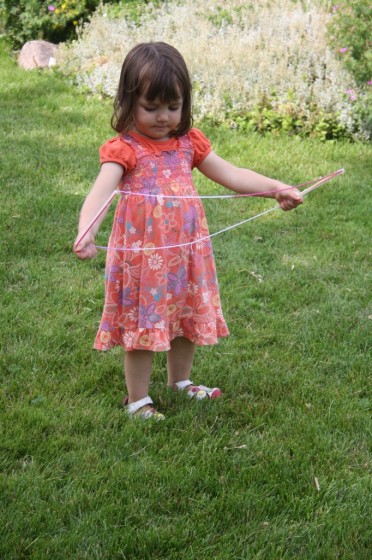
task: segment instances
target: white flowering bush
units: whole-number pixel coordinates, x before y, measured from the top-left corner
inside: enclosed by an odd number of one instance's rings
[[[115,95],[122,63],[127,52],[137,43],[147,41],[165,41],[176,47],[183,55],[189,68],[194,88],[194,115],[198,120],[206,118],[233,126],[263,131],[280,129],[302,134],[313,134],[326,138],[345,136],[357,136],[366,138],[368,134],[354,114],[359,90],[351,74],[344,68],[333,50],[326,43],[326,29],[333,10],[326,11],[325,2],[291,0],[250,2],[246,0],[229,0],[222,3],[217,0],[186,0],[182,2],[172,1],[159,5],[143,4],[141,15],[134,22],[117,9],[111,14],[109,6],[101,6],[86,25],[78,31],[78,40],[61,48],[58,62],[63,72],[74,76],[77,83],[91,92],[111,96]]]

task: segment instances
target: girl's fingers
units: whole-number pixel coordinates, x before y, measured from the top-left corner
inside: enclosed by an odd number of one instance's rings
[[[83,260],[96,257],[97,251],[95,245],[95,241],[93,236],[89,232],[84,238],[79,241],[79,239],[82,237],[78,235],[73,246],[73,250],[79,259]]]
[[[295,197],[290,197],[286,198],[280,202],[280,205],[282,209],[286,211],[291,210],[297,207],[298,205],[303,203],[303,200],[301,196],[297,196]]]
[[[81,247],[80,243],[78,246],[74,246],[74,251],[78,258],[82,260],[93,258],[97,255],[97,250],[94,244],[90,243],[91,244]]]

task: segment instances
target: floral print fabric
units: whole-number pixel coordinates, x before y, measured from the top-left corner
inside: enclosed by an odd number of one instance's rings
[[[174,338],[182,336],[199,345],[216,344],[219,338],[229,335],[221,308],[214,259],[210,240],[197,242],[209,234],[204,210],[200,198],[181,199],[177,197],[187,195],[198,196],[192,179],[193,145],[189,135],[178,138],[178,149],[156,152],[132,135],[126,135],[120,139],[133,149],[137,162],[133,170],[123,176],[120,186],[122,193],[116,209],[106,262],[105,301],[102,318],[94,346],[97,350],[107,350],[120,344],[128,351],[135,349],[165,351],[170,349],[170,343]],[[171,246],[187,244],[178,248]]]

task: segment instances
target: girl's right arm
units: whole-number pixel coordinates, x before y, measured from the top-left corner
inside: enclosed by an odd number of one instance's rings
[[[96,256],[97,252],[94,239],[103,220],[106,214],[108,209],[101,215],[79,244],[77,245],[79,239],[90,223],[110,196],[118,186],[124,171],[123,167],[119,164],[111,162],[107,162],[102,164],[100,172],[94,184],[83,205],[80,215],[78,231],[74,246],[74,252],[81,260],[92,258]]]

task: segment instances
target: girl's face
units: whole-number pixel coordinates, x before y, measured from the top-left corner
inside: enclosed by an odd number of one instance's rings
[[[170,138],[170,133],[175,130],[181,121],[182,109],[182,105],[183,101],[181,97],[169,103],[163,103],[157,98],[153,101],[148,101],[143,95],[139,97],[134,110],[134,130],[144,136],[157,141],[163,141]]]

